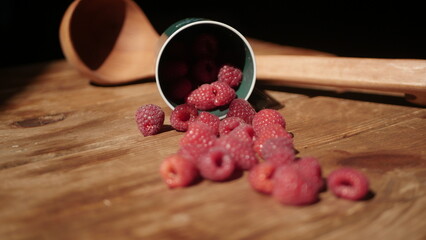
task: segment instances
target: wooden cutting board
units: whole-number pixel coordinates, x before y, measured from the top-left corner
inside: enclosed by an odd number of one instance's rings
[[[251,189],[245,174],[234,180],[221,183],[202,181],[188,188],[169,190],[161,180],[158,169],[161,162],[165,157],[177,151],[179,139],[184,135],[170,128],[170,111],[162,100],[154,82],[150,80],[137,84],[112,87],[93,86],[63,60],[49,62],[1,70],[0,135],[0,239],[250,239],[426,239],[426,109],[409,104],[397,96],[379,95],[368,93],[341,93],[320,89],[306,89],[292,86],[274,87],[260,86],[262,90],[282,105],[280,112],[286,117],[288,130],[294,133],[295,146],[301,156],[315,156],[321,161],[324,178],[333,170],[343,166],[358,168],[367,175],[371,183],[371,197],[366,201],[352,202],[336,198],[328,191],[321,193],[319,203],[304,207],[283,206],[269,196],[260,194]],[[156,136],[144,137],[137,130],[134,119],[135,111],[141,104],[153,103],[163,107],[166,113],[166,129]],[[324,54],[319,52],[251,40],[256,54],[268,53],[287,54]]]

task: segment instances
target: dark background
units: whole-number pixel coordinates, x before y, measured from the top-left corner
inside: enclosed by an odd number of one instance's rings
[[[310,48],[336,54],[342,56],[388,58],[417,58],[426,59],[425,37],[423,33],[425,29],[425,17],[422,11],[421,1],[414,3],[397,1],[397,3],[361,3],[342,1],[338,4],[282,1],[255,1],[244,3],[229,1],[199,1],[195,2],[171,1],[146,1],[136,0],[159,33],[163,31],[174,22],[187,17],[202,17],[223,22],[235,28],[246,36],[293,46]],[[63,14],[68,6],[73,1],[68,0],[46,1],[22,0],[1,0],[0,7],[0,67],[26,64],[63,58],[59,43],[58,34],[59,25]]]

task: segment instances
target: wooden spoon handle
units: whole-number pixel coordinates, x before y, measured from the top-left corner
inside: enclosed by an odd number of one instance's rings
[[[426,60],[414,59],[384,59],[323,56],[263,55],[256,55],[257,78],[260,81],[271,84],[282,84],[286,83],[336,87],[362,89],[383,91],[404,93],[411,97],[406,100],[419,104],[426,105]]]

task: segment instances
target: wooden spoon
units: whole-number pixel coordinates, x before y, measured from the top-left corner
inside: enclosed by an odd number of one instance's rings
[[[291,84],[298,84],[318,86],[336,87],[346,89],[361,89],[400,93],[404,93],[407,101],[422,105],[426,105],[426,61],[417,59],[388,59],[366,58],[335,57],[329,56],[304,56],[265,55],[261,56],[256,56],[257,78],[266,84],[281,85],[285,82]]]
[[[141,79],[154,77],[155,68],[155,61],[157,46],[159,39],[159,35],[149,21],[138,5],[131,0],[76,0],[67,9],[62,19],[60,27],[60,41],[63,53],[69,62],[77,69],[95,83],[105,85],[112,85],[130,82]]]
[[[138,5],[131,0],[76,0],[69,7],[63,17],[60,28],[60,38],[61,46],[65,56],[71,64],[95,83],[109,85],[125,83],[154,76],[157,46],[160,37]],[[395,92],[406,94],[408,101],[419,104],[426,105],[426,60],[414,59],[391,59],[355,58],[328,56],[312,56],[260,55],[256,54],[256,64],[257,80],[267,83],[283,85],[287,83],[305,85],[322,86]]]

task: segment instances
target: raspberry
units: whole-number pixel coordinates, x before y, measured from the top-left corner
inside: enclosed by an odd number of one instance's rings
[[[181,146],[177,152],[180,155],[189,160],[195,164],[197,164],[197,162],[200,156],[209,150],[210,146],[209,145],[201,144],[186,144],[182,146]]]
[[[249,182],[253,189],[262,193],[267,194],[271,194],[273,190],[273,176],[277,166],[269,162],[263,162],[258,164],[251,169],[250,169],[248,177]]]
[[[272,193],[273,197],[283,204],[288,205],[307,205],[312,204],[318,201],[318,192],[315,186],[305,179],[299,171],[294,167],[290,165],[284,165],[276,168],[273,178],[274,184]]]
[[[138,128],[143,135],[146,136],[154,135],[158,133],[160,131],[164,124],[164,120],[165,116],[164,112],[159,106],[152,104],[146,104],[148,105],[143,105],[138,108],[135,114],[135,117]]]
[[[193,52],[194,56],[199,57],[216,57],[216,56],[218,52],[218,39],[213,35],[208,33],[204,33],[197,36],[196,37],[194,41],[193,48]]]
[[[210,126],[204,123],[200,122],[194,122],[189,125],[188,129],[183,136],[180,141],[180,145],[183,146],[187,144],[200,144],[206,146],[212,146],[215,140],[216,140],[216,136]]]
[[[177,79],[172,82],[169,83],[169,86],[166,87],[167,96],[176,101],[180,102],[185,100],[186,98],[191,92],[193,88],[193,84],[192,83],[189,79],[185,77],[180,77],[182,78]]]
[[[200,172],[201,176],[207,179],[215,181],[222,181],[230,178],[235,168],[235,164],[231,156],[225,148],[221,147],[212,147],[204,154],[199,158],[198,163],[198,168]]]
[[[262,129],[266,126],[273,124],[277,124],[283,127],[284,128],[286,127],[286,123],[284,118],[277,110],[271,109],[263,109],[258,112],[257,112],[253,118],[252,124],[255,130],[256,134],[259,134]]]
[[[189,185],[195,181],[198,176],[198,172],[196,166],[192,162],[177,154],[173,154],[164,159],[160,166],[160,173],[164,181],[168,186],[170,188],[184,187]]]
[[[215,82],[211,84],[203,84],[199,87],[190,93],[187,98],[187,103],[193,105],[200,110],[211,110],[217,107],[226,105],[230,103],[234,99],[236,95],[235,90],[231,88],[225,83],[219,82]]]
[[[194,107],[200,110],[211,110],[215,108],[216,108],[216,106],[214,102],[216,96],[215,91],[212,85],[208,84],[203,84],[189,94],[186,100],[187,103],[196,106]]]
[[[259,130],[257,132],[254,126],[253,126],[257,138],[262,138],[266,140],[267,139],[278,137],[283,137],[290,138],[290,140],[293,136],[284,128],[280,125],[276,124],[267,124],[269,125],[261,126],[263,127]]]
[[[243,123],[237,127],[232,130],[229,134],[231,136],[235,137],[252,145],[254,140],[254,135],[255,135],[253,127],[249,124]]]
[[[276,150],[265,158],[264,159],[269,162],[278,166],[287,164],[291,164],[294,163],[295,159],[295,155],[294,150],[295,149],[287,147],[283,147]]]
[[[262,152],[263,144],[269,139],[280,137],[292,138],[292,135],[284,129],[281,125],[275,124],[269,124],[271,125],[266,125],[262,127],[261,131],[256,131],[255,127],[253,126],[254,129],[256,134],[257,134],[256,139],[254,143],[254,148],[256,152],[259,156],[262,156]]]
[[[218,77],[218,81],[227,83],[230,87],[235,88],[235,87],[239,86],[242,80],[242,76],[243,74],[241,70],[231,65],[223,65],[219,70]]]
[[[319,162],[316,158],[312,157],[302,157],[295,162],[295,166],[305,178],[309,181],[315,186],[317,186],[317,190],[320,191],[324,190],[325,186],[324,180],[322,177],[322,171],[321,166]]]
[[[213,86],[215,95],[216,95],[214,99],[214,105],[217,106],[222,106],[230,104],[233,99],[235,99],[236,95],[235,90],[231,88],[228,84],[221,82],[213,82],[211,85]]]
[[[192,76],[195,82],[198,82],[202,84],[205,83],[210,83],[217,80],[218,67],[217,66],[214,60],[209,58],[202,58],[204,59],[200,59],[195,62],[191,71]]]
[[[342,198],[355,201],[365,198],[369,190],[369,183],[367,178],[364,174],[359,171],[352,168],[346,168],[342,168],[335,170],[331,172],[327,179],[327,184],[335,196]]]
[[[219,135],[221,136],[226,135],[241,124],[245,124],[244,120],[238,117],[231,117],[227,116],[226,118],[222,119],[219,125]]]
[[[180,78],[188,74],[189,70],[188,64],[184,61],[180,61],[174,60],[173,61],[169,61],[165,62],[162,66],[161,73],[160,73],[165,80],[169,82],[174,80],[175,79]]]
[[[180,131],[187,131],[189,123],[194,121],[198,115],[198,111],[197,110],[194,106],[187,104],[182,104],[175,107],[170,116],[170,121],[171,125],[175,130]]]
[[[195,120],[195,122],[202,122],[210,126],[215,134],[218,135],[219,133],[219,127],[220,121],[219,117],[209,112],[200,112],[198,116]]]
[[[252,106],[247,100],[236,98],[230,103],[228,110],[227,117],[238,117],[244,120],[246,123],[251,124],[254,117],[256,113],[255,109]]]
[[[267,139],[263,144],[260,152],[261,152],[260,156],[265,159],[269,159],[268,158],[276,153],[276,151],[280,151],[280,149],[285,148],[290,148],[294,152],[293,148],[294,148],[293,142],[293,138],[289,137],[287,135],[285,136],[280,136]]]
[[[244,170],[248,170],[257,164],[258,164],[258,160],[254,151],[251,145],[246,142],[242,141],[235,137],[226,135],[217,139],[214,146],[221,146],[225,148],[229,153],[234,160],[238,169]]]

